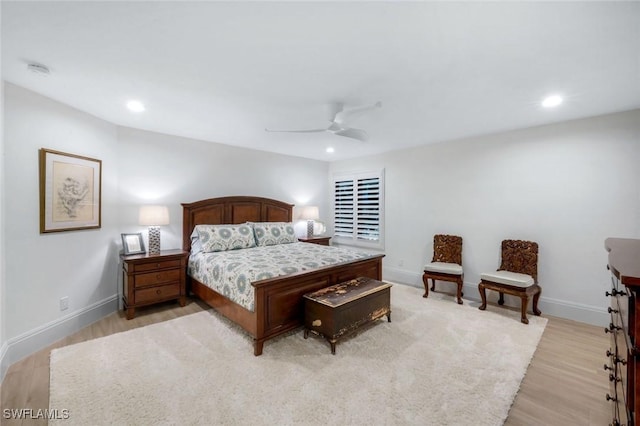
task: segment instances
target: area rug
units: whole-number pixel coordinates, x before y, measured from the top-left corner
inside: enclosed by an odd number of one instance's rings
[[[267,342],[262,356],[254,357],[251,339],[240,329],[213,311],[206,311],[54,350],[51,354],[50,409],[67,410],[70,417],[50,424],[105,425],[276,425],[300,424],[307,425],[501,425],[504,421],[546,325],[546,318],[530,317],[529,326],[519,322],[519,312],[491,306],[485,311],[477,310],[478,303],[467,301],[459,306],[451,296],[433,293],[426,300],[418,288],[397,284],[392,287],[392,323],[382,319],[337,344],[336,354],[332,356],[327,341],[314,335],[305,340],[300,330]]]

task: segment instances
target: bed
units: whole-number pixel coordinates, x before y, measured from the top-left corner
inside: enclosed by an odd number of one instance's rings
[[[189,275],[187,278],[189,292],[241,327],[252,336],[254,343],[254,355],[261,355],[266,341],[303,325],[303,295],[325,287],[361,276],[382,280],[382,254],[378,254],[342,262],[329,266],[323,266],[282,276],[258,280],[250,283],[253,288],[253,310],[246,308]],[[191,252],[192,233],[196,225],[240,224],[247,222],[292,222],[293,205],[283,202],[266,198],[247,196],[232,196],[204,200],[191,203],[183,203],[183,249]]]

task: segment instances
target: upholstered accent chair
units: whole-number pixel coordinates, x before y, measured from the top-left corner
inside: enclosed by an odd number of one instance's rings
[[[453,282],[457,284],[457,303],[462,305],[462,288],[464,276],[462,265],[462,238],[458,236],[438,234],[434,236],[434,249],[432,262],[427,264],[424,268],[423,281],[425,289],[424,298],[428,298],[429,290],[428,280],[432,279],[432,285],[431,290],[435,290],[435,280]]]
[[[503,240],[501,248],[501,267],[495,272],[481,274],[481,281],[478,286],[482,302],[479,310],[486,310],[486,289],[494,290],[499,292],[498,305],[504,305],[504,293],[521,298],[521,323],[529,324],[526,313],[529,299],[533,295],[533,313],[538,317],[541,313],[537,306],[541,293],[541,288],[538,284],[537,275],[538,253],[538,244],[535,242],[519,240]]]

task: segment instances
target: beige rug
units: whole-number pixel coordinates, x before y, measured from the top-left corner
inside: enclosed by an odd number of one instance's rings
[[[402,285],[392,287],[392,323],[381,320],[338,345],[335,357],[325,340],[313,336],[304,341],[301,331],[267,342],[262,356],[254,358],[251,338],[211,310],[54,350],[51,355],[50,409],[69,409],[70,418],[59,422],[65,425],[155,425],[162,424],[185,425],[263,425],[307,424],[312,425],[500,425],[504,422],[546,324],[546,319],[531,316],[529,326],[519,323],[519,313],[492,306],[485,312],[479,311],[475,302],[457,305],[451,296],[431,293],[428,299],[421,298],[423,290]]]

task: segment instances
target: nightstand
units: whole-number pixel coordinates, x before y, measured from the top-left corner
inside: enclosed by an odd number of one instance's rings
[[[317,236],[319,237],[303,238],[298,238],[298,240],[302,242],[306,242],[315,244],[329,246],[330,244],[329,242],[331,238],[330,236]]]
[[[123,263],[123,301],[127,319],[134,318],[136,308],[174,299],[178,300],[181,306],[185,306],[186,300],[186,265],[188,252],[178,249],[174,250],[163,250],[157,255],[140,254],[136,255],[121,256]]]

